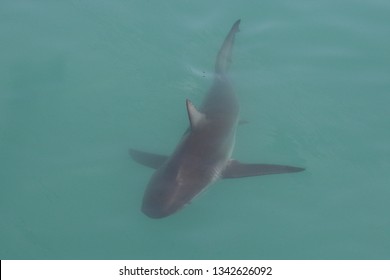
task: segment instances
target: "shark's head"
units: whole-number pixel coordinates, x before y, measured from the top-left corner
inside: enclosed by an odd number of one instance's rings
[[[144,195],[142,207],[142,212],[152,218],[162,218],[170,215],[176,212],[189,203],[196,194],[197,187],[194,188],[194,185],[202,182],[195,182],[191,180],[193,178],[186,176],[181,176],[177,171],[177,169],[173,170],[166,164],[165,164],[156,170],[148,185]]]
[[[186,204],[180,201],[172,199],[171,195],[171,191],[174,182],[169,183],[156,180],[152,180],[149,184],[146,191],[144,195],[142,206],[142,212],[149,217],[157,219],[166,217],[174,213],[182,208]]]

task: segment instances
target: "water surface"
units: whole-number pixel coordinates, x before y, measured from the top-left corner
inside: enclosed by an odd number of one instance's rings
[[[203,1],[19,1],[2,0],[0,7],[0,259],[390,259],[390,253],[390,113],[390,35],[389,1]],[[238,18],[242,19],[241,30],[236,39],[231,74],[241,105],[241,118],[250,122],[238,128],[234,157],[242,161],[287,164],[307,167],[304,173],[277,175],[220,181],[184,210],[166,219],[152,221],[139,211],[143,192],[152,171],[133,162],[126,153],[129,147],[169,154],[188,125],[184,99],[189,98],[198,106],[210,85],[215,56],[232,23]]]

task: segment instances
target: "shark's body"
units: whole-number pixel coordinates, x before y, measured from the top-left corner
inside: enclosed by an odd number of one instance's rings
[[[278,165],[260,164],[243,164],[230,158],[235,144],[235,135],[239,117],[239,105],[226,74],[230,60],[235,35],[239,30],[240,19],[233,25],[218,54],[215,69],[215,77],[213,85],[204,100],[202,105],[198,111],[188,99],[186,104],[190,125],[173,153],[170,157],[143,152],[135,150],[129,150],[133,159],[142,164],[157,169],[150,181],[144,195],[142,210],[146,215],[152,218],[162,218],[174,213],[183,207],[208,186],[220,178],[231,178],[281,173],[286,173],[302,171],[302,168]]]

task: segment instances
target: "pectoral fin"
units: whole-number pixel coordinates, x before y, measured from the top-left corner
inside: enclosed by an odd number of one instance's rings
[[[253,176],[257,176],[273,174],[289,173],[298,172],[305,170],[304,168],[289,166],[282,165],[264,164],[249,164],[241,163],[236,160],[231,160],[222,175],[222,178],[236,178]]]
[[[134,159],[133,160],[140,164],[144,165],[148,167],[156,169],[160,167],[168,158],[167,156],[156,154],[141,151],[133,149],[130,149],[129,152],[130,156]]]

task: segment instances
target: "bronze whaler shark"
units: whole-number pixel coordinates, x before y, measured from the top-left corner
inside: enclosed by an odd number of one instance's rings
[[[143,213],[152,218],[162,218],[170,215],[178,211],[211,184],[221,178],[234,178],[296,172],[304,171],[303,168],[282,165],[262,164],[245,164],[231,158],[232,153],[235,143],[236,128],[239,122],[239,106],[237,98],[233,91],[226,73],[230,62],[235,35],[239,30],[240,20],[237,20],[233,25],[218,53],[216,61],[214,82],[201,107],[197,109],[187,98],[186,105],[190,125],[171,156],[158,155],[131,149],[130,154],[135,161],[146,166],[156,169],[146,189],[143,200],[142,209]]]

